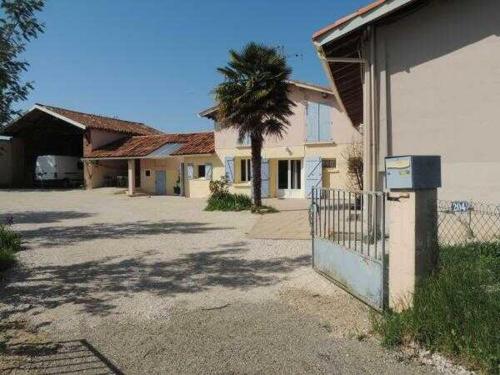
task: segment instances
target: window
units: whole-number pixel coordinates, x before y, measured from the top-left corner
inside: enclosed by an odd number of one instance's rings
[[[77,169],[79,170],[83,170],[83,163],[82,161],[78,161],[77,164]]]
[[[149,170],[145,170],[145,176],[148,177],[151,175],[151,171]]]
[[[331,108],[329,105],[313,102],[307,102],[307,142],[326,142],[332,140],[331,129]]]
[[[325,169],[335,169],[336,167],[336,159],[323,159],[322,162],[322,168]]]
[[[243,138],[241,142],[238,142],[238,145],[241,146],[251,146],[251,140],[250,135],[246,134],[244,138]]]
[[[206,165],[198,165],[198,178],[204,178],[205,176],[206,171],[205,166]]]
[[[247,182],[251,181],[251,160],[249,159],[241,159],[240,164],[241,178],[241,182]]]

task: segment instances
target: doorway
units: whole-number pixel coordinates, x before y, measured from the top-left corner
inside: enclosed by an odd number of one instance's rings
[[[158,195],[166,195],[166,172],[164,171],[158,170],[156,171],[155,172],[155,193]]]
[[[302,188],[302,163],[300,159],[296,159],[294,160],[278,160],[278,166],[277,193],[278,197],[283,198],[303,198],[304,194]]]

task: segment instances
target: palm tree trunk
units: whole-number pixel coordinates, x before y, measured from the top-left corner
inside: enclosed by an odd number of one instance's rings
[[[252,170],[253,202],[256,207],[262,207],[261,188],[261,180],[262,182],[261,173],[261,153],[263,141],[262,136],[257,136],[251,135],[251,146],[252,166]]]

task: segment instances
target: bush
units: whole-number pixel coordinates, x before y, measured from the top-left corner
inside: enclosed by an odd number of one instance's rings
[[[12,230],[6,226],[0,224],[0,249],[5,250],[3,249],[8,249],[14,252],[18,252],[21,248],[21,239],[20,235]]]
[[[416,289],[413,301],[413,307],[401,313],[387,313],[374,324],[374,329],[382,334],[384,346],[395,346],[411,341],[417,342],[429,349],[441,352],[460,359],[464,362],[485,372],[494,373],[500,364],[499,326],[500,296],[500,242],[478,243],[461,246],[445,247],[440,250],[439,267],[436,273],[420,283]]]
[[[15,253],[21,249],[21,239],[20,235],[13,231],[8,227],[0,224],[0,271],[3,271],[13,266],[16,261],[16,257]]]
[[[252,206],[251,198],[249,196],[242,194],[219,193],[217,194],[212,194],[209,198],[207,204],[206,211],[234,211],[249,210]]]

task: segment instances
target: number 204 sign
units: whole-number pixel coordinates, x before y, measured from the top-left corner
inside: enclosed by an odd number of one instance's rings
[[[466,212],[470,210],[470,203],[466,201],[455,201],[451,202],[451,211],[456,212]]]

